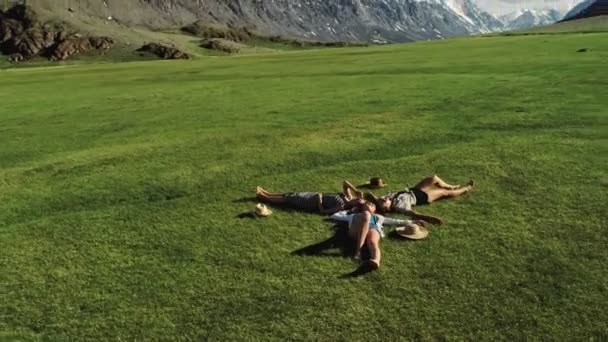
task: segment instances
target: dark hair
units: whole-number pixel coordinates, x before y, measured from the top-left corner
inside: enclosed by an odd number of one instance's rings
[[[376,209],[377,211],[383,214],[389,213],[390,212],[390,208],[389,210],[385,210],[384,207],[381,202],[383,202],[387,200],[386,198],[379,198],[375,201]]]
[[[364,199],[367,201],[375,203],[377,203],[377,202],[379,198],[372,193],[370,192],[366,192],[364,195]]]

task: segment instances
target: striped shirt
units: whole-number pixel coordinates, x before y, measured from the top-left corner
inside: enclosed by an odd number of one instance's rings
[[[288,193],[283,195],[287,205],[292,208],[311,212],[319,212],[317,200],[317,192],[298,192],[296,193]],[[334,193],[332,194],[322,194],[322,205],[325,210],[336,208],[336,212],[344,209],[346,204],[345,197],[341,194]]]

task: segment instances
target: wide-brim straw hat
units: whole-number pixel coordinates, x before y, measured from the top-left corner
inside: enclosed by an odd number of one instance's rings
[[[397,227],[395,230],[398,235],[405,238],[414,240],[418,240],[425,239],[429,233],[428,229],[417,224],[409,224],[402,227]]]
[[[265,205],[261,203],[258,203],[256,206],[254,213],[257,216],[262,217],[266,217],[271,215],[272,213],[272,211]]]
[[[369,182],[359,187],[362,187],[374,189],[383,188],[387,186],[387,184],[385,184],[382,178],[377,177],[374,177],[370,178]]]

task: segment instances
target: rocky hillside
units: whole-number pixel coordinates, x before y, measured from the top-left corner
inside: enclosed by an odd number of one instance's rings
[[[39,21],[37,15],[28,7],[17,5],[5,11],[0,10],[0,53],[10,56],[9,60],[16,63],[36,57],[44,57],[50,60],[63,60],[75,55],[89,52],[93,50],[107,50],[115,43],[111,37],[101,37],[85,36],[71,31],[67,28],[60,25],[53,25]]]
[[[393,41],[398,42],[427,39],[432,39],[489,32],[502,29],[501,23],[495,18],[477,8],[471,0],[264,0],[89,0],[29,0],[32,5],[49,13],[70,13],[74,15],[84,15],[107,19],[128,26],[145,26],[153,29],[184,26],[200,19],[207,21],[241,27],[245,26],[267,35],[293,36],[322,41]]]
[[[572,9],[565,17],[564,20],[573,20],[592,17],[599,16],[608,16],[608,0],[586,0]]]

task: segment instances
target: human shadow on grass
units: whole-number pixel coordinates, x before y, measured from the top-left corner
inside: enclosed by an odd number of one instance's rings
[[[253,219],[257,219],[261,218],[259,217],[255,214],[256,213],[252,211],[248,211],[236,215],[236,218],[240,218],[242,219],[246,218]]]
[[[254,211],[245,211],[247,212],[240,213],[236,215],[236,218],[240,218],[242,219],[244,218],[257,219],[259,218],[255,213]],[[232,200],[232,203],[254,203],[258,200],[254,197],[244,197],[238,199]]]
[[[253,203],[258,202],[257,198],[253,196],[249,197],[245,197],[233,200],[232,199],[232,203]]]
[[[337,223],[332,226],[334,234],[326,240],[301,248],[292,252],[292,255],[304,256],[327,257],[335,257],[352,258],[355,253],[355,245],[348,235],[348,224],[342,223]],[[368,266],[368,263],[363,262],[357,269],[352,272],[342,275],[338,278],[352,278],[364,275],[373,271],[373,269]],[[368,260],[370,257],[369,251],[364,247],[362,251],[361,260]]]
[[[235,218],[240,218],[242,219],[247,218],[252,219],[256,219],[265,218],[256,215],[255,210],[250,210],[237,214]],[[289,213],[302,212],[310,213],[310,212],[292,208],[286,205],[273,205],[272,210],[278,209],[278,210]],[[254,196],[249,198],[243,198],[231,201],[234,203],[242,202],[263,203],[258,201]],[[272,211],[269,212],[272,213]]]

